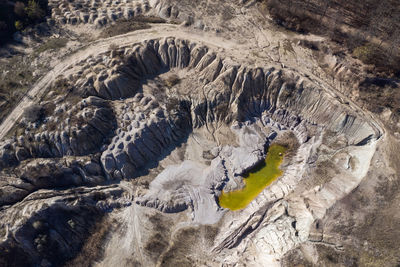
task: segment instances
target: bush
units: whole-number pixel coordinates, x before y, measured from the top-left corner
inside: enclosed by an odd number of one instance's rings
[[[33,21],[38,21],[44,18],[46,14],[44,10],[40,7],[38,3],[33,0],[28,1],[28,5],[25,9],[25,13],[26,12],[29,19]]]
[[[151,27],[150,23],[165,23],[165,20],[159,18],[151,17],[145,17],[139,16],[128,20],[124,19],[117,20],[115,24],[111,25],[103,30],[100,35],[100,37],[105,38],[123,34],[130,32],[144,29],[148,29]]]
[[[119,49],[119,46],[117,44],[113,43],[112,42],[109,46],[109,50],[111,51],[115,51]]]
[[[21,30],[23,29],[23,23],[22,22],[18,20],[18,21],[15,22],[15,26],[16,30],[20,31]]]
[[[369,64],[373,63],[373,61],[377,52],[377,49],[371,45],[363,45],[365,46],[360,46],[355,48],[353,51],[353,56],[365,63]]]
[[[22,29],[41,22],[44,21],[48,7],[48,0],[0,0],[0,45],[12,40],[12,37],[15,32]]]
[[[18,17],[23,18],[26,16],[25,8],[26,10],[26,8],[24,3],[19,1],[17,1],[14,6],[14,12]]]
[[[166,77],[165,83],[168,88],[171,88],[180,82],[180,78],[175,74],[170,75],[167,79]]]
[[[68,39],[64,38],[51,38],[45,43],[39,46],[35,51],[38,54],[48,50],[52,50],[59,49],[65,47],[68,42]]]
[[[30,122],[36,122],[44,118],[45,112],[44,108],[40,105],[36,104],[32,104],[31,106],[27,107],[24,111],[24,118]]]
[[[175,111],[179,110],[181,103],[182,102],[178,99],[174,97],[170,97],[172,98],[169,98],[167,104],[166,103],[166,108],[168,112]]]
[[[367,43],[366,45],[356,47],[353,51],[353,56],[361,61],[366,64],[374,65],[374,72],[379,73],[388,77],[400,75],[400,56],[398,51],[390,51],[390,49],[384,48],[371,43]]]

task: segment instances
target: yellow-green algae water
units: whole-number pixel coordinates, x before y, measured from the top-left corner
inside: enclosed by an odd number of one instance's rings
[[[263,190],[280,176],[282,175],[282,171],[279,168],[283,160],[284,154],[286,152],[286,148],[283,146],[274,144],[269,147],[266,158],[261,164],[257,166],[246,175],[244,177],[245,188],[239,190],[230,192],[222,192],[219,198],[219,203],[221,207],[227,208],[231,210],[239,210],[244,208],[262,192]]]

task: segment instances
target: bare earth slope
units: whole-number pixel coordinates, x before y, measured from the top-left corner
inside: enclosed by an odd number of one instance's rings
[[[237,3],[212,3],[208,1],[155,1],[146,1],[58,3],[53,0],[50,5],[53,22],[81,39],[71,40],[75,45],[68,53],[43,52],[37,56],[43,60],[51,58],[51,70],[35,83],[0,126],[0,223],[4,226],[0,232],[0,266],[377,266],[396,266],[398,206],[398,163],[396,134],[388,130],[385,115],[365,110],[355,87],[357,60],[332,53],[329,41],[322,36],[297,34],[278,27],[261,11],[262,5],[255,1],[241,1]],[[246,172],[265,159],[270,144],[280,144],[288,150],[281,165],[283,175],[264,190],[244,210],[232,211],[221,207],[218,202],[221,192],[241,189]],[[105,26],[118,25],[118,19],[131,19],[137,16],[165,18],[166,24],[150,24],[148,28],[104,39],[98,38]],[[35,119],[24,111],[34,103],[41,111]],[[324,48],[317,51],[310,43]]]

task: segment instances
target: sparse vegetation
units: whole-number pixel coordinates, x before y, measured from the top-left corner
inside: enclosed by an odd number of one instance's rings
[[[119,46],[113,43],[109,46],[109,49],[111,53],[111,57],[113,58],[117,57],[122,59],[123,53],[120,49],[119,51]]]
[[[26,27],[30,26],[43,21],[45,19],[47,7],[47,0],[21,0],[19,1],[11,0],[9,1],[0,1],[0,44],[6,43],[10,38],[14,32],[22,30]]]
[[[398,127],[396,126],[400,121],[400,109],[398,104],[400,100],[400,94],[398,85],[398,81],[390,79],[384,78],[375,77],[364,79],[359,85],[359,100],[363,103],[365,103],[365,107],[371,111],[378,114],[384,111],[385,108],[391,110],[390,123],[389,127]]]
[[[234,9],[231,7],[224,7],[221,12],[221,17],[222,21],[224,21],[225,22],[230,20],[234,18],[235,16]]]
[[[24,112],[24,118],[30,122],[36,122],[44,118],[45,112],[44,108],[41,105],[37,104],[33,104],[25,109]]]
[[[2,61],[0,64],[0,121],[2,121],[8,113],[11,108],[24,96],[26,92],[34,83],[37,80],[38,76],[34,76],[32,70],[30,63],[31,58],[23,55],[16,55],[6,60]],[[36,67],[41,69],[41,64]]]
[[[101,259],[103,255],[104,251],[104,247],[103,245],[106,240],[107,236],[111,231],[115,230],[118,226],[118,222],[114,220],[111,222],[107,222],[108,218],[105,217],[98,221],[95,225],[91,232],[91,236],[89,236],[85,243],[76,257],[70,261],[66,263],[66,266],[92,266],[93,263]]]
[[[45,43],[39,46],[34,52],[38,54],[44,52],[48,50],[52,50],[59,49],[66,46],[68,39],[64,38],[53,38],[51,39],[50,39]]]
[[[165,83],[168,88],[171,88],[179,83],[180,83],[180,79],[178,75],[174,74],[170,75],[170,76],[166,78]]]
[[[74,87],[72,85],[67,79],[62,76],[59,76],[54,82],[43,99],[44,100],[46,101],[54,99],[54,97],[62,95],[65,95],[65,100],[72,100],[68,98],[73,91]]]
[[[174,110],[178,110],[181,104],[180,100],[174,97],[170,97],[172,98],[169,98],[167,103],[166,106],[167,111],[170,112]]]
[[[139,16],[129,20],[123,19],[118,20],[116,23],[108,27],[101,32],[100,37],[105,38],[123,34],[134,31],[138,30],[151,28],[151,23],[165,23],[165,20],[160,18],[152,17],[145,17]]]
[[[23,28],[23,23],[22,22],[18,20],[18,21],[15,22],[15,28],[18,30],[22,30]]]
[[[0,247],[0,266],[28,266],[32,265],[32,262],[27,258],[25,253],[24,253],[23,249],[18,246],[15,241],[9,241],[11,242],[3,243]]]
[[[39,3],[34,0],[29,0],[28,5],[25,9],[26,15],[27,15],[29,20],[33,22],[39,21],[44,18],[46,14],[44,10],[40,7]]]
[[[353,51],[353,56],[368,64],[368,63],[372,61],[376,52],[376,50],[373,46],[365,45],[366,46],[362,46],[356,47]]]
[[[313,33],[327,36],[333,41],[348,49],[349,53],[358,58],[365,63],[373,65],[377,68],[376,71],[383,72],[389,76],[400,75],[400,32],[399,28],[400,24],[400,10],[395,2],[389,0],[381,1],[373,0],[353,1],[331,0],[316,0],[311,3],[308,1],[286,0],[259,0],[261,6],[260,10],[269,13],[277,25],[283,26],[287,29],[301,33]],[[342,14],[346,11],[346,16]]]

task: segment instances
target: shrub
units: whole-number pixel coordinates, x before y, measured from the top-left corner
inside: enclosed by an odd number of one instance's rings
[[[119,46],[114,43],[113,43],[109,45],[109,50],[111,53],[111,57],[114,58],[121,58],[121,57],[123,54],[123,52],[119,50]]]
[[[103,30],[100,35],[100,37],[105,38],[123,34],[134,31],[145,29],[147,29],[151,27],[150,23],[165,23],[165,20],[159,18],[138,16],[128,20],[124,19],[117,20],[115,24],[111,25]]]
[[[221,17],[222,21],[228,21],[234,18],[235,16],[234,9],[230,7],[227,7],[221,10]]]
[[[363,62],[368,64],[372,63],[375,53],[376,55],[376,50],[373,46],[369,45],[363,45],[365,46],[360,46],[355,48],[353,51],[353,56],[357,58]]]
[[[180,78],[175,74],[170,75],[167,79],[166,77],[165,83],[168,88],[170,88],[174,86],[180,82]]]
[[[111,52],[116,53],[118,51],[119,47],[117,44],[113,43],[112,42],[109,46],[109,48],[108,48]]]
[[[23,23],[21,21],[17,20],[15,23],[15,26],[16,30],[20,31],[21,30],[23,29]]]
[[[24,111],[24,118],[30,122],[35,122],[41,120],[44,116],[45,112],[44,108],[40,105],[36,104],[32,104],[31,106],[27,107]]]
[[[175,111],[179,109],[181,103],[180,100],[174,97],[170,97],[172,98],[169,98],[167,103],[166,106],[167,111],[170,112],[175,110]]]
[[[117,50],[119,47],[117,44],[113,43],[112,42],[109,46],[109,50]]]
[[[23,18],[26,16],[25,8],[26,8],[24,3],[19,1],[17,1],[14,6],[14,12],[18,17]]]
[[[64,38],[51,38],[45,43],[39,46],[35,51],[37,53],[41,53],[45,51],[50,50],[59,49],[65,47],[68,42],[68,39]]]
[[[28,1],[28,5],[25,9],[26,14],[27,13],[28,18],[32,20],[33,21],[37,21],[43,19],[45,16],[46,15],[44,10],[40,7],[38,3],[33,0]]]
[[[58,77],[54,84],[54,87],[58,89],[61,89],[63,91],[67,91],[68,88],[69,90],[70,84],[66,78],[62,77]]]
[[[23,28],[27,28],[43,21],[47,13],[48,1],[46,0],[0,0],[0,45],[4,44],[11,40],[12,40],[13,33]]]

